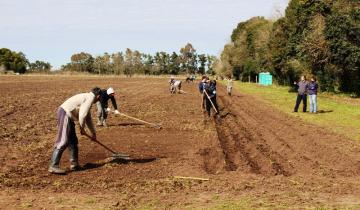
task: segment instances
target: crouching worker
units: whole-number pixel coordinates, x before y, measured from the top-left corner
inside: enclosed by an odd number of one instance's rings
[[[96,103],[97,107],[97,125],[100,126],[107,126],[106,121],[108,114],[111,110],[108,106],[108,100],[111,99],[112,104],[114,109],[115,109],[114,113],[116,114],[120,114],[120,111],[119,113],[118,109],[115,97],[115,92],[113,88],[111,87],[110,86],[107,90],[105,89],[104,88],[101,92],[99,101]]]
[[[176,80],[172,77],[169,82],[170,86],[170,92],[173,94],[177,93],[181,93],[181,86],[182,82],[180,80]]]
[[[75,121],[79,121],[80,131],[81,135],[85,135],[85,123],[92,134],[92,140],[96,140],[96,132],[94,126],[92,122],[90,111],[92,104],[99,100],[101,89],[97,87],[91,90],[91,92],[78,94],[69,98],[58,108],[57,117],[57,121],[58,131],[50,165],[48,171],[55,174],[65,174],[65,170],[60,168],[60,160],[64,150],[68,147],[70,154],[70,170],[79,170],[78,155],[78,141],[75,130]]]
[[[214,111],[218,114],[219,111],[216,98],[216,82],[215,80],[209,81],[211,80],[207,80],[205,87],[205,91],[206,99],[205,97],[206,101],[205,99],[206,110],[209,117],[210,117],[210,113],[211,107],[215,109]]]

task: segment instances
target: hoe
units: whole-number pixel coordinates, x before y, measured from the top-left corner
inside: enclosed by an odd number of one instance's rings
[[[117,158],[127,160],[131,159],[130,158],[128,154],[120,153],[118,153],[114,151],[105,145],[100,142],[96,140],[90,140],[92,141],[93,141],[100,145],[107,150],[112,153],[112,156],[110,157]],[[85,132],[85,136],[89,138],[90,139],[91,139],[91,136],[86,133]]]
[[[219,113],[215,106],[211,100],[209,96],[205,90],[204,92],[209,100],[212,106],[216,112],[217,113]]]

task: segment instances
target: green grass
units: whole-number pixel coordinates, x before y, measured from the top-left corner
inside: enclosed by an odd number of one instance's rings
[[[292,92],[288,93],[289,87],[278,86],[274,85],[270,86],[262,86],[252,83],[234,82],[234,88],[240,92],[260,97],[262,99],[270,104],[277,109],[290,115],[296,117],[298,117],[306,122],[312,123],[329,129],[335,133],[342,134],[352,139],[360,141],[360,99],[351,98],[346,95],[340,95],[324,93],[320,93],[317,98],[319,114],[301,113],[302,105],[301,103],[298,114],[293,112],[297,93]],[[309,108],[309,100],[308,102],[308,110]]]

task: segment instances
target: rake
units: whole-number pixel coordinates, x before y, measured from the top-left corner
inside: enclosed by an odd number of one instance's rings
[[[134,117],[121,113],[120,114],[120,115],[134,120],[141,122],[145,124],[151,125],[151,126],[155,128],[160,129],[162,128],[161,125],[153,123],[148,122]]]

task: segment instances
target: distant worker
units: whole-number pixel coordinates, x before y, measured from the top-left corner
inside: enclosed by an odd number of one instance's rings
[[[229,76],[227,80],[227,93],[230,97],[231,95],[233,85],[233,81],[231,76]]]
[[[64,150],[68,147],[70,154],[70,170],[79,170],[78,153],[78,141],[75,130],[75,121],[79,121],[80,131],[81,135],[85,135],[85,124],[92,134],[91,140],[96,140],[96,132],[94,126],[92,122],[90,109],[91,109],[92,104],[98,101],[100,97],[101,88],[94,87],[91,92],[87,93],[81,93],[71,97],[64,102],[58,109],[57,114],[57,122],[58,130],[50,165],[48,171],[55,174],[64,174],[67,172],[59,167],[60,160]]]
[[[307,81],[305,76],[301,76],[301,80],[298,82],[294,82],[294,84],[296,87],[298,92],[296,102],[294,109],[294,112],[298,112],[299,104],[300,106],[301,101],[303,101],[303,112],[306,112],[307,104],[307,97],[309,85]]]
[[[181,88],[182,82],[179,80],[175,80],[172,76],[169,82],[170,86],[170,92],[173,94],[177,93],[181,93]]]
[[[205,99],[206,110],[209,117],[210,117],[211,112],[210,111],[212,107],[217,114],[218,114],[219,111],[217,103],[216,94],[217,94],[216,89],[216,82],[215,80],[209,81],[211,80],[207,80],[205,87],[206,101]]]
[[[191,75],[186,78],[186,81],[187,83],[195,81],[196,77],[194,74]]]
[[[318,88],[318,84],[315,77],[312,77],[310,82],[309,85],[309,91],[310,107],[310,113],[317,113],[317,96]]]
[[[101,91],[100,100],[96,103],[97,107],[97,125],[106,127],[107,125],[106,121],[108,114],[111,110],[108,106],[108,100],[110,99],[112,103],[113,108],[115,109],[114,113],[116,114],[120,114],[120,111],[119,113],[118,109],[115,97],[115,92],[113,88],[111,87],[107,88],[109,89],[104,89]]]
[[[208,80],[208,77],[205,75],[203,75],[201,79],[201,80],[198,85],[199,91],[202,97],[201,107],[204,112],[205,110],[205,104],[206,96],[204,92],[207,80]]]

